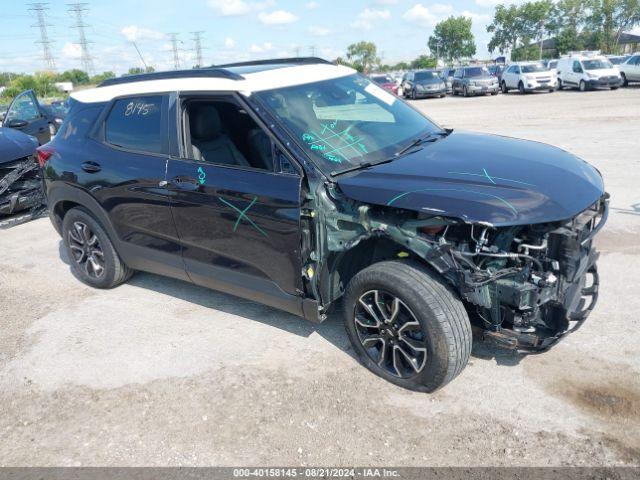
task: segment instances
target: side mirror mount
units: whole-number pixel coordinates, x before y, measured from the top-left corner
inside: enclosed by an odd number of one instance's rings
[[[12,119],[7,122],[6,126],[10,128],[13,128],[18,129],[26,127],[28,124],[28,122],[24,120],[18,119]]]

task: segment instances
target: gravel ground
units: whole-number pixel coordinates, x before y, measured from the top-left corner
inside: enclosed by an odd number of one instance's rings
[[[612,198],[612,215],[598,241],[602,251],[600,304],[584,327],[548,353],[534,356],[514,356],[477,340],[469,366],[452,384],[432,395],[408,392],[377,378],[358,364],[336,315],[318,327],[273,309],[185,283],[142,273],[112,291],[95,291],[79,283],[71,274],[58,237],[46,217],[0,233],[0,465],[323,465],[466,466],[489,465],[640,465],[640,299],[637,273],[640,269],[640,87],[611,91],[421,100],[414,103],[442,125],[527,138],[558,145],[590,161],[602,171]]]

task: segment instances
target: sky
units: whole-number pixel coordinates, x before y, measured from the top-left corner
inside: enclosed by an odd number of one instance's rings
[[[437,22],[451,15],[465,15],[472,18],[478,52],[477,57],[488,57],[486,25],[490,23],[497,0],[428,1],[398,0],[161,0],[146,1],[126,0],[85,0],[87,8],[85,20],[89,52],[93,59],[94,73],[113,71],[118,74],[143,64],[134,47],[134,41],[147,64],[159,70],[172,69],[174,65],[171,44],[168,33],[178,33],[180,66],[188,69],[197,63],[192,32],[202,31],[203,65],[266,58],[315,55],[330,59],[344,54],[349,44],[362,40],[374,41],[385,64],[414,58],[428,52],[427,41]],[[0,0],[0,71],[28,72],[43,70],[42,51],[35,12],[29,10],[31,1]],[[73,27],[76,18],[68,11],[70,0],[49,0],[46,13],[48,35],[57,71],[81,67],[78,29]]]

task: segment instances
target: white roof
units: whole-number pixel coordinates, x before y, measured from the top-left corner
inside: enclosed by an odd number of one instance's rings
[[[314,64],[308,65],[286,66],[249,73],[241,74],[245,79],[237,80],[215,77],[205,77],[146,80],[78,91],[70,95],[73,99],[86,103],[107,102],[117,97],[130,95],[178,91],[182,92],[209,91],[238,91],[247,96],[254,92],[310,83],[347,76],[354,74],[355,70],[344,66],[328,64]]]

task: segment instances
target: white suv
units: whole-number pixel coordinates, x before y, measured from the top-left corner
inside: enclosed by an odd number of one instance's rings
[[[543,64],[535,62],[524,62],[510,65],[502,74],[501,87],[503,93],[507,93],[512,89],[518,89],[521,94],[537,90],[546,90],[550,92],[555,91],[557,84],[557,78],[555,73],[547,69]]]
[[[557,69],[559,88],[561,89],[565,87],[579,88],[581,92],[595,88],[610,88],[614,90],[621,86],[622,82],[619,69],[612,64],[606,57],[595,54],[574,54],[569,56],[561,58],[558,62]]]
[[[636,53],[621,64],[618,67],[621,73],[622,80],[625,87],[630,82],[640,82],[640,53]]]

